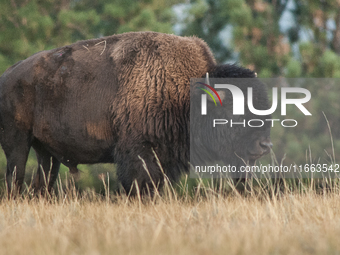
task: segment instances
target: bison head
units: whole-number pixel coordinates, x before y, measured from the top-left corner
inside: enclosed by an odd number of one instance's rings
[[[246,164],[253,165],[257,159],[270,152],[272,145],[270,138],[270,129],[272,124],[270,115],[256,115],[248,108],[248,87],[252,90],[253,107],[258,110],[266,110],[270,108],[268,100],[266,85],[256,78],[256,74],[250,70],[232,65],[223,65],[215,68],[210,74],[210,78],[205,80],[204,84],[198,80],[192,81],[190,130],[191,144],[190,151],[191,163],[194,165],[211,165],[217,163],[221,165],[239,167]],[[232,85],[236,87],[237,91],[242,93],[244,100],[238,101],[238,104],[234,104],[235,100],[240,100],[237,94],[232,93],[230,89],[225,89],[217,88],[216,84]],[[237,109],[237,105],[243,107],[243,112]],[[205,113],[201,105],[206,105],[206,112]]]

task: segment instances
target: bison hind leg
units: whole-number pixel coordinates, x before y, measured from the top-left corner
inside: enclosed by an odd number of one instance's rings
[[[24,181],[25,173],[25,168],[29,152],[31,146],[31,142],[30,135],[17,130],[16,129],[8,130],[5,128],[0,138],[1,144],[6,156],[7,161],[6,178],[6,185],[8,192],[9,196],[14,195],[18,192],[19,194],[22,190],[22,186]]]
[[[46,186],[49,193],[52,191],[55,182],[57,178],[60,166],[60,161],[59,161],[47,151],[43,148],[39,147],[35,147],[38,163],[38,167],[36,175],[34,181],[33,186],[35,193],[39,193],[44,194],[46,190]]]

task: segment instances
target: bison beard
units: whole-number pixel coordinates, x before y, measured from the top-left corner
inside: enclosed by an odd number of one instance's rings
[[[25,167],[30,147],[35,149],[38,161],[38,170],[33,184],[36,190],[44,189],[45,179],[49,176],[48,189],[53,187],[61,163],[69,167],[71,172],[77,172],[77,164],[110,163],[117,163],[117,175],[126,192],[137,193],[133,184],[136,180],[142,193],[153,188],[151,180],[161,188],[164,177],[155,157],[153,150],[158,156],[166,175],[176,182],[183,171],[188,171],[189,151],[190,77],[202,77],[209,71],[213,77],[256,77],[252,71],[232,65],[217,66],[213,56],[206,43],[196,37],[183,37],[151,32],[140,32],[115,35],[98,39],[82,41],[61,48],[40,52],[10,67],[0,78],[0,142],[7,159],[6,182],[10,192],[14,169],[16,169],[16,178],[14,182],[20,191],[24,180]],[[269,126],[258,134],[236,132],[227,136],[238,136],[238,144],[232,144],[232,137],[224,137],[226,146],[229,150],[242,151],[244,156],[251,158],[246,152],[251,148],[257,157],[266,153],[268,148],[262,144],[269,139]],[[261,103],[267,110],[268,102],[265,89],[259,86],[259,94],[263,94]],[[140,157],[144,160],[151,176],[144,169]],[[228,159],[235,160],[235,155],[228,155]]]

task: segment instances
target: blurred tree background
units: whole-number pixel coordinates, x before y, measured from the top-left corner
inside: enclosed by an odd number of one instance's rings
[[[321,1],[317,0],[193,0],[189,1],[177,0],[52,0],[0,0],[0,75],[13,64],[39,51],[55,48],[81,40],[131,31],[153,31],[191,36],[195,35],[205,40],[213,51],[219,63],[237,63],[256,71],[261,78],[279,77],[294,78],[300,77],[309,78],[340,78],[340,0]],[[279,161],[285,158],[286,163],[298,163],[330,161],[329,155],[333,154],[329,129],[325,116],[327,117],[332,133],[335,154],[340,150],[340,132],[338,128],[340,124],[340,104],[337,98],[340,93],[340,87],[331,80],[323,87],[311,84],[302,85],[311,91],[312,99],[307,106],[314,117],[306,117],[294,108],[288,108],[287,118],[297,119],[299,123],[297,127],[289,129],[276,125],[272,130],[273,149]],[[111,183],[115,183],[114,176],[114,167],[110,165],[96,165],[92,166],[79,166],[83,173],[80,182],[81,187],[93,186],[100,187],[102,173],[110,172]],[[27,167],[28,173],[36,168],[35,155],[31,153]],[[4,174],[6,162],[2,152],[0,162],[0,172]],[[283,119],[278,110],[272,118]],[[68,170],[63,166],[61,173],[65,174]],[[269,161],[268,157],[263,161]]]

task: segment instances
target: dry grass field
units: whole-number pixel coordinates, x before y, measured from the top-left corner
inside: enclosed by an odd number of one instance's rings
[[[326,192],[317,192],[305,184],[295,191],[286,191],[275,195],[265,185],[258,187],[250,187],[249,191],[241,195],[233,189],[226,195],[220,189],[207,186],[203,188],[199,184],[194,197],[184,190],[180,196],[169,185],[160,197],[157,193],[152,201],[138,198],[130,199],[122,195],[99,196],[90,190],[77,195],[73,189],[48,198],[32,198],[25,194],[22,198],[10,199],[3,198],[0,204],[0,254],[172,254],[325,254],[340,254],[340,191],[335,184]]]

